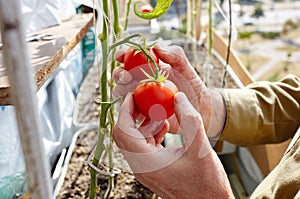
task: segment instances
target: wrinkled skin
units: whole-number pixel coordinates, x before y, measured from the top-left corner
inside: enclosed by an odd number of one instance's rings
[[[198,112],[189,101],[184,93],[178,92],[175,96],[175,115],[180,127],[179,133],[184,137],[184,144],[181,146],[164,148],[161,144],[156,141],[154,137],[149,136],[145,138],[139,129],[135,128],[134,109],[134,104],[132,94],[128,94],[123,103],[120,109],[118,121],[113,130],[113,136],[116,143],[127,160],[137,179],[139,181],[164,199],[174,199],[223,198],[234,198],[226,174],[220,161],[208,141],[201,115]],[[169,131],[169,121],[164,121],[163,125],[158,132],[162,134]]]
[[[218,157],[208,141],[208,137],[215,137],[221,132],[225,122],[226,112],[222,95],[218,92],[208,89],[199,77],[187,59],[182,48],[173,46],[163,49],[155,45],[154,50],[160,61],[160,67],[169,73],[169,80],[175,83],[180,92],[176,93],[174,104],[175,115],[168,120],[151,122],[146,126],[136,128],[136,116],[134,112],[134,105],[132,93],[139,82],[133,79],[129,72],[125,70],[122,66],[115,69],[113,73],[113,78],[116,84],[112,94],[116,97],[122,95],[124,99],[119,111],[119,118],[113,130],[113,136],[116,143],[127,160],[138,181],[142,183],[160,196],[165,199],[172,198],[188,199],[199,198],[234,198],[226,174]],[[181,134],[184,140],[184,145],[176,147],[163,147],[161,143],[166,132]],[[122,64],[125,52],[121,50],[116,53],[116,59]]]
[[[172,81],[177,87],[179,91],[184,92],[194,107],[201,115],[203,119],[205,129],[209,137],[216,137],[222,131],[225,121],[226,112],[221,94],[207,88],[188,60],[182,48],[178,46],[170,46],[166,48],[161,48],[156,45],[153,49],[155,53],[161,62],[160,65],[161,69],[165,71],[169,74],[168,80]],[[121,96],[125,97],[129,92],[133,92],[139,82],[132,77],[130,73],[121,66],[115,69],[113,73],[113,78],[116,83],[112,94],[116,97]],[[178,122],[174,116],[169,119],[170,127],[169,133],[177,133],[178,129]],[[120,49],[115,55],[115,59],[121,63],[123,63],[126,50]]]

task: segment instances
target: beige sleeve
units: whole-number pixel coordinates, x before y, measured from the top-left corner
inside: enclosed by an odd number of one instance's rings
[[[299,171],[300,165],[300,128],[298,132],[292,141],[293,143],[289,149],[284,155],[280,162],[272,171],[261,183],[256,189],[253,193],[250,198],[252,199],[277,198],[279,199],[300,198],[300,175]]]
[[[256,82],[242,89],[226,89],[223,93],[226,105],[227,113],[225,126],[220,139],[242,146],[246,146],[269,143],[275,143],[283,141],[293,137],[300,124],[300,78],[293,75],[290,75],[278,82],[265,82],[267,81]]]

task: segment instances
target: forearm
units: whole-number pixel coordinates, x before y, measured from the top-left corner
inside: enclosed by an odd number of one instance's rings
[[[250,145],[281,142],[292,137],[300,125],[300,79],[294,76],[289,76],[277,83],[263,82],[254,83],[243,89],[230,89],[224,90],[224,97],[226,105],[226,121],[224,129],[220,138],[239,145]]]

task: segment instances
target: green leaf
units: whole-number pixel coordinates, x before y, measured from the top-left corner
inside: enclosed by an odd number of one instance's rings
[[[135,3],[134,6],[134,11],[137,16],[144,19],[152,19],[157,18],[166,13],[168,10],[173,1],[174,0],[157,0],[157,2],[152,12],[140,12],[142,11],[138,10],[137,5],[139,2]]]

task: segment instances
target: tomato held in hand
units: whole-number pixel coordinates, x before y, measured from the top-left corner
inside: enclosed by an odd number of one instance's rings
[[[147,120],[160,121],[168,118],[174,114],[174,95],[178,90],[176,86],[170,80],[166,80],[162,82],[143,82],[138,85],[133,94],[133,97],[137,111],[145,116]]]
[[[126,53],[125,52],[124,59],[124,66],[125,70],[129,71],[135,80],[140,81],[147,78],[145,74],[143,73],[141,69],[145,70],[144,71],[150,75],[153,75],[151,70],[148,64],[148,61],[146,56],[142,51],[138,51],[135,49],[131,48],[130,47]],[[154,52],[152,48],[151,48],[149,49],[148,50],[149,54],[153,59],[156,63],[158,65],[159,60]],[[154,64],[149,60],[150,65],[153,70],[154,71],[155,71],[154,66]]]

